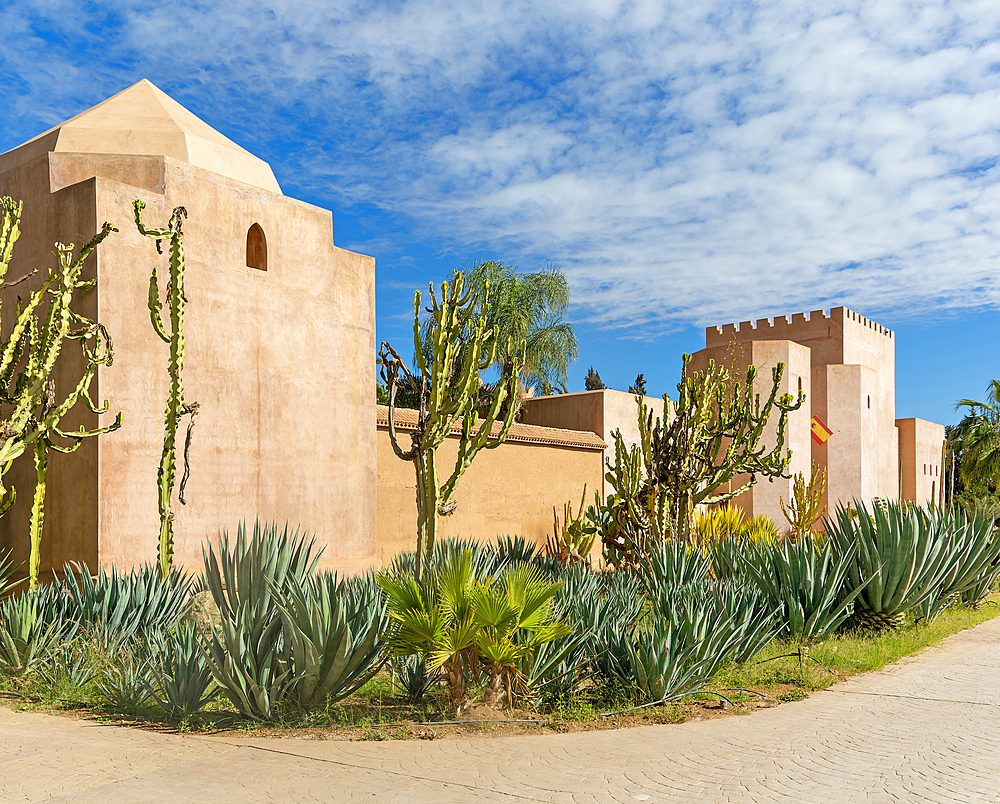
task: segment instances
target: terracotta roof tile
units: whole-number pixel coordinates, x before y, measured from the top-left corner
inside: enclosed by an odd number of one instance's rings
[[[513,442],[557,445],[592,450],[604,450],[607,446],[598,435],[589,431],[580,431],[516,423],[511,428],[507,440]],[[415,428],[417,420],[417,411],[410,409],[396,409],[396,429],[403,431],[411,431]],[[376,419],[377,426],[384,429],[388,428],[388,406],[378,405]],[[456,419],[452,424],[451,432],[457,434],[461,432],[461,419]],[[494,423],[492,431],[495,435],[500,429],[500,423]]]

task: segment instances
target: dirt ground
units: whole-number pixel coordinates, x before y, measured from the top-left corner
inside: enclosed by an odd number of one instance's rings
[[[729,693],[738,699],[731,704],[725,700],[676,702],[626,713],[586,718],[557,718],[528,711],[497,711],[481,705],[475,706],[457,722],[407,720],[398,722],[367,725],[300,727],[271,726],[267,724],[249,725],[245,722],[233,724],[229,715],[215,720],[203,720],[189,727],[166,721],[137,720],[123,715],[108,715],[88,709],[29,707],[34,711],[70,718],[96,721],[164,733],[195,733],[222,736],[354,741],[484,739],[505,736],[579,732],[620,729],[653,724],[675,724],[751,714],[758,709],[775,707],[785,702],[807,697],[802,688],[794,685],[778,685],[768,688],[767,697]],[[17,700],[10,700],[8,704],[17,706]]]

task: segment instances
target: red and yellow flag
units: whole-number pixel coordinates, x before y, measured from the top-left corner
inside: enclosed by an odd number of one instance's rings
[[[811,420],[811,430],[813,439],[818,443],[821,444],[825,443],[833,433],[818,417],[813,416]]]

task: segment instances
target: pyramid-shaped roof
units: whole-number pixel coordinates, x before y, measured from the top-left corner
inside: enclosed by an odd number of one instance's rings
[[[281,190],[269,165],[219,133],[144,78],[136,84],[20,146],[0,155],[0,174],[48,152],[167,156],[262,189],[281,194]]]

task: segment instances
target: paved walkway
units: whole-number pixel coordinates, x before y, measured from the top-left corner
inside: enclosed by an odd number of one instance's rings
[[[287,739],[246,739],[164,735],[0,708],[0,802],[44,802],[158,804],[251,804],[255,802],[507,802],[782,802],[840,804],[859,802],[1000,802],[1000,618],[957,635],[886,670],[851,680],[805,700],[741,717],[613,731],[432,742],[329,742]]]

